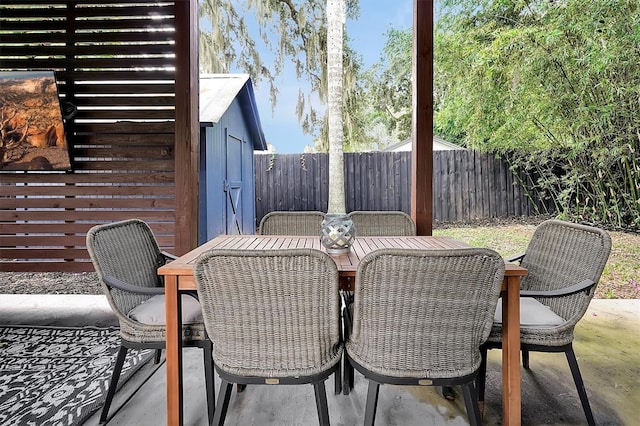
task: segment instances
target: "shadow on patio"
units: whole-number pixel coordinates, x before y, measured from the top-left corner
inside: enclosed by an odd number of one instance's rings
[[[610,300],[594,299],[585,317],[577,326],[574,345],[596,421],[599,425],[630,425],[636,423],[640,404],[640,300]],[[531,371],[523,370],[522,425],[582,425],[585,420],[564,354],[531,353]],[[242,393],[232,393],[226,425],[300,424],[318,424],[312,385],[270,387],[265,385],[249,387]],[[3,295],[0,299],[0,325],[21,324],[73,326],[90,325],[107,325],[111,320],[106,302],[99,296],[49,296]],[[458,394],[455,402],[447,402],[431,387],[415,388],[386,386],[381,387],[377,418],[378,425],[462,425],[467,424],[462,395]],[[155,365],[149,364],[136,373],[117,394],[112,405],[110,425],[156,425],[165,423],[165,388],[164,365],[154,373]],[[197,349],[186,349],[184,359],[185,425],[207,425],[201,352]],[[330,418],[333,425],[356,425],[362,423],[366,396],[366,381],[360,376],[356,376],[356,387],[349,396],[333,395],[333,377],[326,381]],[[500,351],[489,351],[489,360],[484,425],[501,425]],[[98,425],[99,412],[84,424]],[[123,408],[118,408],[131,397]]]

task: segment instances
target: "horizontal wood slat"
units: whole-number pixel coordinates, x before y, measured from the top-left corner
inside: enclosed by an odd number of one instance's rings
[[[168,109],[143,109],[111,110],[107,109],[89,110],[79,110],[75,118],[78,120],[102,120],[106,119],[113,120],[121,120],[125,119],[136,120],[161,120],[172,119],[176,116],[172,105],[167,105]]]
[[[85,248],[65,248],[27,249],[6,249],[2,248],[0,251],[0,258],[5,259],[29,259],[33,260],[42,259],[82,259],[88,262],[89,258],[89,254]]]
[[[114,210],[109,211],[103,210],[99,211],[93,210],[71,210],[49,211],[38,211],[28,210],[24,211],[16,210],[0,210],[0,221],[23,221],[27,222],[32,221],[93,221],[97,220],[108,221],[122,220],[136,218],[144,220],[167,220],[173,215],[173,211],[167,210]]]
[[[0,181],[3,185],[12,184],[42,183],[73,184],[90,184],[123,183],[154,184],[158,185],[172,183],[174,182],[174,174],[169,172],[161,173],[78,173],[22,173],[4,173],[0,174]]]
[[[117,171],[153,171],[151,170],[166,172],[174,170],[175,165],[173,161],[155,161],[151,160],[147,161],[138,160],[125,162],[121,161],[104,161],[100,162],[94,161],[83,161],[81,162],[76,160],[74,167],[74,169],[79,171],[92,170]]]
[[[0,43],[7,44],[20,44],[24,46],[33,44],[50,43],[64,44],[73,43],[109,43],[120,42],[124,43],[139,42],[151,42],[167,44],[175,39],[175,34],[173,31],[155,32],[116,32],[74,33],[59,32],[39,33],[28,33],[20,32],[0,34]]]
[[[175,127],[173,122],[158,122],[134,123],[124,120],[122,121],[107,123],[76,123],[74,128],[77,136],[89,135],[87,136],[95,135],[95,137],[106,137],[114,139],[114,141],[123,140],[127,137],[135,137],[139,135],[147,135],[147,141],[153,141],[157,146],[157,143],[152,135],[159,134],[166,134],[164,137],[174,136],[174,131]],[[118,135],[117,139],[114,135]],[[159,135],[158,137],[164,138]]]
[[[79,84],[74,87],[74,93],[77,95],[98,95],[121,94],[128,94],[131,96],[135,96],[152,94],[156,95],[161,94],[173,95],[175,87],[173,84],[150,83],[140,84],[135,84],[131,83],[125,84],[121,83],[117,84],[95,84],[88,82],[90,83]]]
[[[0,246],[5,247],[19,247],[24,244],[25,246],[33,248],[54,247],[72,247],[76,246],[83,247],[86,245],[86,235],[61,235],[51,236],[47,235],[25,236],[8,236],[0,235]],[[173,243],[173,238],[170,236],[156,236],[159,245],[167,245]],[[30,250],[24,249],[24,255],[28,256]]]
[[[151,107],[174,106],[174,96],[162,96],[157,94],[152,96],[138,96],[132,95],[128,97],[122,96],[102,96],[80,97],[75,98],[74,102],[78,107],[88,106],[96,108],[111,106]]]
[[[119,208],[153,209],[157,208],[172,209],[176,206],[174,197],[168,198],[106,198],[96,198],[92,196],[92,198],[1,198],[2,209],[18,209],[29,208],[52,209],[64,208],[71,209],[81,208],[100,209],[121,209]]]
[[[109,147],[76,148],[73,152],[76,157],[86,157],[109,158],[113,161],[113,159],[144,159],[144,161],[148,161],[150,159],[172,159],[174,156],[173,151],[173,147],[145,147],[141,148],[133,147],[127,148],[126,146],[118,147]]]
[[[21,233],[30,234],[49,234],[53,233],[64,234],[70,234],[85,233],[93,226],[111,222],[109,221],[102,221],[92,220],[81,223],[69,222],[45,223],[0,223],[0,234],[17,234]],[[148,221],[148,223],[156,235],[164,234],[165,235],[172,235],[175,231],[175,226],[174,222],[158,222]]]
[[[148,84],[148,81],[159,81],[166,80],[169,82],[174,80],[175,76],[174,71],[161,69],[153,70],[134,69],[112,70],[89,69],[83,70],[56,70],[56,75],[59,80],[70,81],[85,83],[83,82],[110,81],[122,81],[129,83],[136,80],[139,84]]]
[[[88,186],[67,185],[63,186],[2,186],[2,196],[20,196],[27,195],[27,190],[29,196],[39,195],[40,196],[96,196],[100,197],[111,196],[116,196],[120,197],[125,196],[155,196],[174,196],[174,188],[171,186],[124,186],[120,185],[96,186]],[[56,199],[52,199],[53,204]]]
[[[75,135],[74,140],[74,147],[82,148],[106,146],[115,147],[128,147],[126,146],[141,148],[146,146],[153,147],[161,147],[167,149],[173,149],[175,136],[168,134],[159,134],[155,135],[149,134],[128,134],[124,135],[116,134],[91,134],[89,135]]]
[[[170,54],[171,49],[169,45],[157,44],[139,44],[117,45],[100,45],[78,46],[54,45],[49,44],[44,46],[34,46],[29,49],[30,53],[37,56],[57,56],[64,55],[83,56],[87,59],[94,57],[102,57],[114,55],[126,55],[130,57],[144,57],[148,55],[153,55],[163,57]],[[2,54],[8,56],[23,56],[25,48],[24,41],[22,45],[14,46],[7,46],[2,48]]]
[[[128,58],[124,57],[104,58],[101,57],[95,58],[70,59],[62,57],[49,57],[38,60],[29,57],[22,59],[3,59],[1,67],[13,69],[28,68],[36,66],[46,66],[46,69],[55,69],[68,67],[77,68],[128,69],[135,69],[139,67],[172,67],[174,63],[172,58]],[[42,61],[47,61],[45,65]]]
[[[152,13],[155,16],[173,16],[175,12],[173,5],[169,3],[160,3],[150,4],[146,6],[139,2],[139,5],[126,5],[127,1],[121,1],[120,6],[110,5],[103,3],[101,7],[86,7],[78,2],[73,9],[74,15],[78,17],[87,17],[110,16],[114,17],[127,16],[147,16]],[[12,4],[25,4],[25,2],[12,2],[8,0],[3,0],[4,5],[1,9],[3,18],[10,18],[14,19],[19,18],[65,18],[69,12],[67,6],[68,2],[63,2],[47,1],[46,5],[39,4],[35,2],[27,8],[23,7],[17,8],[9,6]]]

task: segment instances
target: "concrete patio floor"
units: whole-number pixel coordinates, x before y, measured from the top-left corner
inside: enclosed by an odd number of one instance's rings
[[[574,346],[597,425],[640,425],[640,300],[599,300],[592,300],[589,310],[577,327]],[[522,425],[586,425],[584,416],[564,354],[531,353],[531,371],[522,370]],[[309,425],[318,424],[312,386],[264,386],[251,386],[241,393],[232,392],[226,425]],[[22,324],[72,326],[113,324],[114,320],[102,296],[61,296],[0,295],[0,324]],[[376,420],[378,425],[464,425],[468,423],[461,393],[454,402],[445,401],[433,387],[401,387],[385,385],[381,387]],[[110,425],[157,425],[166,423],[165,406],[165,375],[164,362],[158,366],[149,363],[135,374],[118,392],[111,409]],[[184,351],[184,425],[207,425],[202,352],[194,347]],[[348,396],[333,394],[333,377],[326,382],[330,418],[333,425],[362,425],[366,393],[366,380],[357,374],[354,391]],[[486,403],[483,425],[501,425],[501,401],[500,350],[489,352]],[[98,425],[99,412],[84,424]],[[216,378],[216,394],[220,382]]]

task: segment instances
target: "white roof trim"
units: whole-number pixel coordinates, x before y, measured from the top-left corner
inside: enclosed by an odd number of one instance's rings
[[[228,109],[231,104],[250,78],[249,74],[201,74],[199,80],[200,87],[199,90],[199,118],[201,123],[217,123]]]

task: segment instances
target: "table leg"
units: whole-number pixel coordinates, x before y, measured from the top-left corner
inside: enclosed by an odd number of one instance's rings
[[[520,306],[519,302],[520,286],[520,277],[514,276],[512,277],[504,277],[507,281],[507,291],[503,293],[502,316],[503,320],[502,329],[502,372],[503,394],[502,398],[503,406],[503,425],[519,425],[521,421],[521,382],[520,359]]]
[[[178,280],[177,276],[165,276],[165,304],[166,326],[166,383],[167,405],[167,425],[171,426],[176,425],[181,426],[183,422],[182,385],[182,344],[181,321],[181,304],[179,303],[180,297],[178,289]]]

